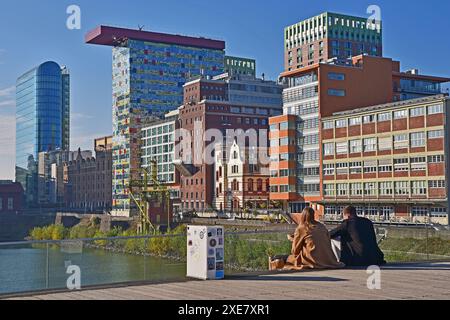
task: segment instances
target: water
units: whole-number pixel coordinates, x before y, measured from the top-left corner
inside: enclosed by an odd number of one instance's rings
[[[47,273],[47,252],[46,247],[34,247],[30,245],[24,245],[7,248],[0,247],[0,294],[27,292],[49,289],[65,289],[67,280],[72,275],[65,272],[70,265],[79,266],[81,271],[81,287],[106,284],[115,284],[127,282],[151,281],[162,282],[166,281],[185,280],[186,268],[185,263],[160,258],[123,254],[98,249],[80,248],[49,247],[48,262],[49,269]]]

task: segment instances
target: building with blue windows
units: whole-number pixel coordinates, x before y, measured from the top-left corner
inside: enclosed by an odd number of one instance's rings
[[[60,67],[56,62],[45,62],[18,78],[16,88],[16,181],[21,183],[25,191],[26,201],[29,206],[36,205],[38,200],[38,154],[59,149],[68,150],[70,135],[70,75],[66,67]]]

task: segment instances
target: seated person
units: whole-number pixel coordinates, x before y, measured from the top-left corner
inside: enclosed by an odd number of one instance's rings
[[[344,218],[344,222],[330,233],[332,240],[340,237],[341,243],[341,261],[348,266],[360,266],[381,265],[385,264],[384,255],[378,245],[373,224],[369,219],[358,217],[355,207],[350,206],[345,208],[343,212]]]
[[[292,248],[291,255],[282,257],[275,257],[271,259],[270,266],[271,270],[279,269],[292,270],[315,269],[326,269],[341,268],[345,266],[343,263],[338,262],[332,250],[329,233],[325,226],[319,222],[315,220],[315,211],[311,208],[305,208],[303,212],[299,215],[293,215],[292,218],[298,225],[294,235],[288,237],[292,244]]]

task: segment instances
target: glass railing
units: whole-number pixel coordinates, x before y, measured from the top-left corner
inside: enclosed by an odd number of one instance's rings
[[[127,237],[50,241],[37,241],[6,243],[0,243],[0,295],[6,295],[54,290],[64,290],[76,288],[78,283],[82,288],[125,284],[177,282],[186,280],[186,235]],[[227,275],[244,275],[251,272],[268,272],[268,256],[290,254],[291,246],[286,235],[294,232],[292,225],[284,225],[283,229],[259,231],[225,232],[225,269]],[[388,263],[436,261],[450,261],[450,231],[434,228],[412,227],[408,228],[376,226],[379,242]],[[330,230],[335,224],[328,224]]]

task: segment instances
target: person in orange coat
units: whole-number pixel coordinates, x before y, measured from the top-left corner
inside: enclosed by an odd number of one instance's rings
[[[292,243],[291,255],[283,257],[276,257],[271,260],[270,267],[272,270],[276,269],[293,270],[316,269],[334,269],[346,267],[343,263],[339,263],[332,249],[329,232],[323,224],[315,220],[315,211],[309,207],[304,209],[300,215],[293,215],[292,218],[298,225],[294,235],[287,236]]]

